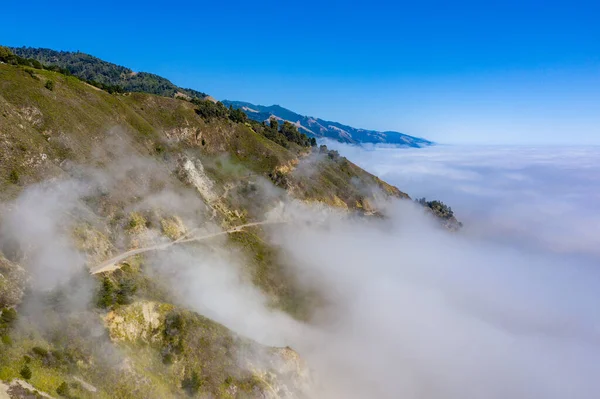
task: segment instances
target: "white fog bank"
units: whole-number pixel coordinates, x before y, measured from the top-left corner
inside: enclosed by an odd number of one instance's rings
[[[515,146],[434,146],[426,148],[413,149],[382,147],[356,147],[328,141],[327,146],[338,150],[352,161],[416,198],[425,196],[429,199],[439,199],[451,206],[459,218],[465,225],[465,233],[478,237],[491,237],[517,244],[537,245],[554,252],[576,253],[600,257],[600,147],[565,147],[555,146],[537,147]]]

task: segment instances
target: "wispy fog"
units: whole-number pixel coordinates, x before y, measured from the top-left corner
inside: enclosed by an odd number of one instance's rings
[[[297,271],[308,283],[320,288],[329,304],[314,320],[318,333],[294,343],[325,383],[318,397],[435,399],[464,398],[600,398],[600,384],[596,376],[600,373],[600,271],[598,267],[598,243],[600,222],[598,149],[520,148],[478,148],[438,147],[414,150],[382,148],[363,149],[330,144],[352,160],[412,195],[438,198],[451,205],[467,228],[455,235],[440,230],[413,204],[402,202],[387,205],[388,221],[366,221],[332,217],[316,226],[289,225],[282,227],[272,238],[296,259]],[[303,210],[303,219],[313,211]]]

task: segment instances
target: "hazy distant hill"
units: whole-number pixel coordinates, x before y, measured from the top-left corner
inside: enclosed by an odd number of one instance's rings
[[[349,143],[382,143],[395,144],[413,147],[418,147],[427,146],[433,144],[432,142],[424,139],[411,136],[401,133],[393,131],[387,131],[383,132],[356,128],[339,123],[302,115],[277,105],[268,106],[256,105],[246,102],[226,100],[222,102],[227,106],[232,106],[235,108],[242,109],[251,119],[259,121],[267,120],[271,117],[289,121],[295,124],[299,130],[310,136],[321,138],[323,137]]]
[[[174,97],[178,94],[192,98],[205,98],[207,94],[191,89],[186,89],[178,87],[168,80],[160,76],[145,72],[135,72],[128,68],[111,63],[81,52],[67,52],[41,48],[18,47],[11,49],[13,53],[23,58],[34,59],[45,65],[52,65],[68,70],[71,74],[84,80],[97,82],[104,85],[120,87],[124,92],[142,92],[160,95],[168,97]]]

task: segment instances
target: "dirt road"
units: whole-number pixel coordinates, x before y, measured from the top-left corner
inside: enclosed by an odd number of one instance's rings
[[[185,238],[185,236],[175,241],[159,244],[152,246],[130,250],[122,253],[114,257],[103,262],[89,271],[92,275],[115,270],[121,267],[119,264],[126,259],[132,256],[146,252],[166,249],[174,245],[209,239],[219,236],[242,231],[245,228],[255,226],[271,224],[277,224],[286,223],[283,221],[260,221],[241,225],[225,231],[194,237]]]

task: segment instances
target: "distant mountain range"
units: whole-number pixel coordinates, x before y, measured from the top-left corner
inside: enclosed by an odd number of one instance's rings
[[[378,131],[356,128],[339,123],[312,117],[301,115],[278,105],[267,106],[257,105],[246,102],[226,100],[222,102],[228,107],[231,106],[236,109],[241,109],[247,114],[249,118],[258,121],[267,121],[272,117],[293,123],[301,132],[306,133],[309,137],[328,138],[342,142],[355,144],[362,143],[378,143],[393,144],[411,147],[421,147],[430,145],[434,142],[393,131],[386,131],[382,132]]]

